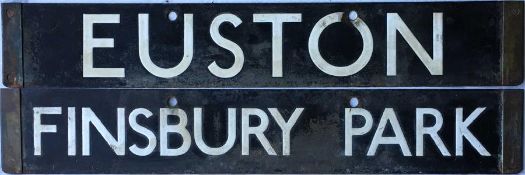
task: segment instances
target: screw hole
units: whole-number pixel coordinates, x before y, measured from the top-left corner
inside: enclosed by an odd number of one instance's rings
[[[175,97],[170,97],[168,101],[169,106],[171,107],[175,107],[178,103],[177,98]]]
[[[7,13],[8,17],[13,17],[14,15],[14,11],[12,10],[7,10]]]
[[[348,14],[348,18],[352,21],[358,20],[357,19],[358,17],[358,13],[356,11],[352,11]]]
[[[172,11],[170,13],[169,11],[168,18],[171,22],[172,20],[172,22],[176,20],[178,16],[176,12]]]
[[[350,100],[350,106],[353,107],[357,107],[359,105],[359,101],[358,98],[354,97],[353,96]]]

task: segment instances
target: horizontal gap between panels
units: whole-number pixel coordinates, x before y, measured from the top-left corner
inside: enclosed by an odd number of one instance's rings
[[[4,3],[159,3],[163,4],[182,3],[365,3],[369,2],[373,3],[384,2],[458,2],[469,1],[467,2],[478,1],[490,1],[488,0],[5,0]]]
[[[518,86],[462,86],[440,87],[193,87],[195,88],[187,87],[180,88],[170,87],[147,88],[125,87],[27,87],[23,89],[119,89],[124,90],[128,89],[133,90],[142,90],[153,89],[151,90],[160,89],[193,89],[200,90],[198,89],[207,90],[241,90],[245,89],[250,90],[511,90],[515,89],[516,90],[525,89],[523,84]]]

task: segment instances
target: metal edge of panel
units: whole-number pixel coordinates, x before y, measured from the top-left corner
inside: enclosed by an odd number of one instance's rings
[[[524,77],[524,13],[524,1],[504,1],[502,15],[503,19],[502,40],[503,40],[502,44],[501,69],[501,85],[519,85],[523,83]]]
[[[17,88],[23,86],[23,72],[22,31],[22,25],[21,21],[22,16],[21,12],[22,4],[18,3],[2,3],[2,10],[1,12],[3,25],[2,23],[2,40],[3,54],[2,52],[3,60],[3,82],[4,86],[8,87]]]
[[[501,128],[502,130],[502,141],[500,163],[499,167],[501,173],[509,174],[515,174],[521,172],[523,169],[523,135],[524,131],[523,127],[524,97],[524,90],[503,90],[501,93],[502,120],[503,119]]]
[[[20,89],[16,88],[5,88],[0,90],[1,104],[0,108],[1,122],[1,142],[2,156],[1,154],[2,162],[2,169],[4,173],[23,173],[22,162],[21,127],[21,118]]]

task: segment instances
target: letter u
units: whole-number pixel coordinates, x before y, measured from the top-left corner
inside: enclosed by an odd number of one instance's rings
[[[149,14],[139,14],[138,16],[139,24],[138,28],[139,34],[139,54],[140,60],[143,66],[152,74],[158,77],[167,78],[171,78],[179,75],[185,71],[189,66],[191,62],[193,55],[193,14],[184,14],[184,54],[182,59],[180,63],[174,67],[170,68],[163,68],[159,67],[153,63],[150,57],[149,52]]]

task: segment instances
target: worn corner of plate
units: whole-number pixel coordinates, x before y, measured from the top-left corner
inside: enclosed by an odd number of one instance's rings
[[[18,174],[23,172],[22,165],[21,138],[22,140],[21,134],[20,91],[20,89],[10,88],[4,88],[0,90],[0,100],[1,130],[1,142],[2,156],[1,154],[2,162],[2,173]]]
[[[504,150],[500,158],[500,164],[499,168],[501,173],[510,174],[520,173],[523,169],[523,132],[524,134],[523,124],[524,90],[508,90],[506,91],[502,91],[502,109],[503,113],[502,130],[502,150]]]
[[[18,3],[2,3],[2,20],[3,22],[2,27],[3,31],[2,35],[3,41],[2,39],[3,54],[2,52],[3,60],[2,58],[3,66],[3,84],[7,87],[18,88],[23,86],[23,65],[22,48],[23,50],[22,39],[21,12],[22,4]]]

